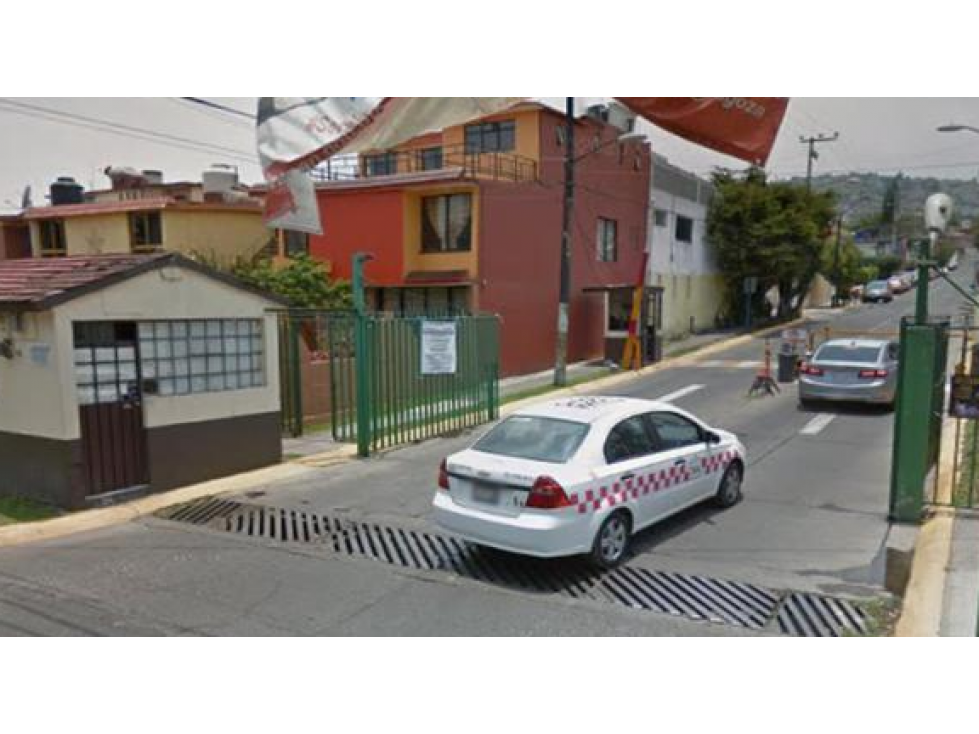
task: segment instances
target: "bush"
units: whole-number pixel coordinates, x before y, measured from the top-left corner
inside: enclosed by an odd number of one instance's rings
[[[304,255],[293,258],[284,265],[278,265],[269,260],[254,262],[239,261],[232,268],[232,273],[241,280],[254,286],[286,298],[293,308],[332,310],[344,310],[352,308],[353,303],[351,286],[348,282],[331,279],[322,263]]]

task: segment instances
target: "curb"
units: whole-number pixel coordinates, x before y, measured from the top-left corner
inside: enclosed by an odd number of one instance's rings
[[[913,556],[908,584],[904,596],[904,604],[895,631],[896,637],[936,637],[940,635],[947,578],[952,549],[952,537],[956,512],[951,507],[944,507],[937,510],[921,529]],[[941,448],[941,459],[938,469],[940,473],[936,495],[938,502],[950,503],[954,489],[952,473],[955,453],[953,422],[949,419],[943,429]]]
[[[946,578],[951,551],[951,541],[955,515],[952,510],[942,510],[922,527],[914,557],[910,579],[905,595],[903,608],[895,632],[895,637],[936,637],[940,634]]]
[[[357,447],[346,445],[332,451],[309,456],[293,461],[234,476],[206,482],[154,495],[122,505],[107,508],[87,510],[65,516],[39,522],[13,525],[0,528],[0,548],[58,539],[129,522],[151,515],[167,507],[217,495],[248,490],[269,482],[300,475],[315,468],[324,468],[352,462],[357,458]],[[630,383],[669,368],[685,365],[710,354],[743,345],[755,339],[804,323],[807,319],[801,318],[793,321],[712,343],[675,358],[669,358],[635,372],[625,372],[501,406],[500,416],[505,417],[522,408],[548,398],[587,394],[595,390]]]

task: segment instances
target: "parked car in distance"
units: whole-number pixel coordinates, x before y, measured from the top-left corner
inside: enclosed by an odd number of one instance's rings
[[[899,349],[897,342],[875,339],[858,339],[854,340],[830,340],[819,347],[815,353],[800,369],[799,392],[800,403],[805,407],[817,400],[869,403],[892,407],[896,396]]]
[[[878,303],[882,302],[889,303],[893,300],[893,293],[888,281],[878,280],[870,283],[865,287],[862,298],[863,302],[868,302]]]
[[[899,275],[894,275],[889,278],[887,282],[893,294],[898,295],[905,293],[909,288],[903,279]]]
[[[907,284],[909,288],[915,288],[918,282],[918,274],[917,270],[909,270],[903,272],[900,277],[904,280]]]

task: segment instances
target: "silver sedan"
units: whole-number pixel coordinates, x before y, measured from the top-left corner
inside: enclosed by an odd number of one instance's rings
[[[819,400],[855,402],[884,405],[892,408],[896,397],[899,347],[897,343],[885,340],[858,339],[854,340],[831,340],[821,345],[810,360],[804,363],[800,370],[799,393],[800,402],[804,407]]]

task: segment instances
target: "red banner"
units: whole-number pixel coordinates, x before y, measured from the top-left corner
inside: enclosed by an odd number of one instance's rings
[[[757,165],[766,165],[787,109],[789,98],[759,98],[737,97],[705,98],[623,98],[616,99],[647,120],[685,139]]]

